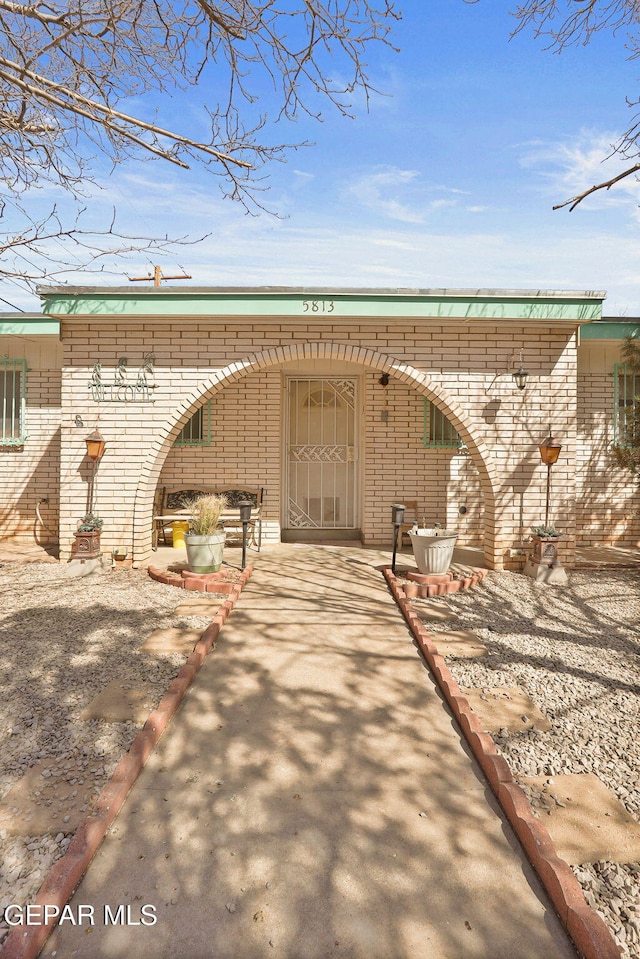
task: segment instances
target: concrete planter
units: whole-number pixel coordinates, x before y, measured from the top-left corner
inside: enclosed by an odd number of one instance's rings
[[[424,528],[415,530],[409,532],[415,560],[420,573],[427,574],[431,573],[442,574],[447,572],[451,564],[454,549],[458,534],[452,531],[433,528]]]
[[[207,535],[186,534],[184,538],[186,547],[188,564],[191,571],[197,573],[207,573],[216,572],[221,568],[222,564],[225,541],[225,533],[223,529]]]

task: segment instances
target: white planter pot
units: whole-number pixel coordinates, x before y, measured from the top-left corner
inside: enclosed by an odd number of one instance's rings
[[[424,574],[441,574],[447,572],[451,564],[454,549],[458,534],[452,531],[433,528],[425,528],[409,532],[415,560],[420,572]]]
[[[185,540],[188,566],[192,572],[199,573],[217,572],[221,568],[225,541],[225,533],[223,529],[207,535],[185,534]]]

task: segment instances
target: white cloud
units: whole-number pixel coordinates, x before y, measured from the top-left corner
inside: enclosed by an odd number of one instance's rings
[[[362,174],[349,185],[347,192],[363,207],[389,219],[410,224],[424,224],[434,212],[458,206],[459,197],[465,195],[465,190],[422,181],[420,171],[395,167],[384,167]]]
[[[633,160],[626,159],[613,149],[619,138],[616,134],[599,131],[582,130],[576,137],[559,142],[534,141],[520,146],[522,152],[520,161],[522,166],[543,178],[553,194],[555,204],[580,194],[594,185],[607,181],[623,172],[634,164]],[[626,207],[630,215],[639,219],[637,206],[640,201],[640,182],[634,174],[621,180],[609,190],[596,191],[581,203],[583,209],[600,210],[611,206]]]

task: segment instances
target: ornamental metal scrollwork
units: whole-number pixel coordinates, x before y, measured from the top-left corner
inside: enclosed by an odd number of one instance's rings
[[[154,370],[155,356],[154,352],[148,352],[144,356],[141,364],[135,375],[135,379],[129,377],[128,360],[126,356],[119,357],[118,364],[111,380],[103,379],[101,363],[96,362],[92,370],[90,381],[88,385],[91,397],[95,402],[128,403],[145,403],[154,402],[153,392],[157,386],[154,381]]]
[[[290,453],[292,461],[312,463],[316,462],[337,463],[349,463],[355,461],[355,447],[351,446],[308,445],[299,445],[290,447]]]

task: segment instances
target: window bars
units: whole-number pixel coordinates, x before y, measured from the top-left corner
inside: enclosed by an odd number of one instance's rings
[[[424,403],[423,428],[423,447],[428,448],[443,448],[462,450],[468,449],[453,425],[435,405],[425,398]]]
[[[24,444],[26,438],[25,427],[26,388],[26,361],[21,359],[14,359],[0,358],[0,387],[1,421],[0,446],[20,446]]]
[[[202,447],[211,445],[211,404],[208,400],[204,405],[199,408],[185,425],[174,442],[174,446],[179,447]]]
[[[634,445],[633,440],[639,429],[638,416],[640,409],[640,374],[631,372],[624,363],[616,363],[613,372],[614,394],[613,438],[613,444],[624,448]]]

